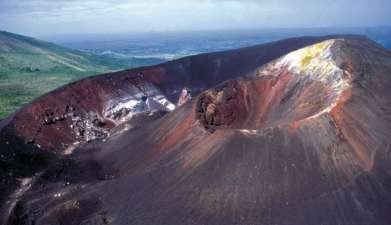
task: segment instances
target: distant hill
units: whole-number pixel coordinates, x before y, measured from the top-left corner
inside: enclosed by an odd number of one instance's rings
[[[134,67],[139,65],[132,65],[130,61],[125,59],[119,59],[107,56],[95,55],[94,54],[65,48],[61,46],[32,38],[3,31],[0,31],[0,119],[14,111],[22,105],[28,102],[38,96],[55,88],[77,79],[88,76],[112,71],[122,69]]]

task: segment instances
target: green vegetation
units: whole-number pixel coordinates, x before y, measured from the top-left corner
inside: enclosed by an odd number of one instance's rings
[[[8,73],[0,75],[0,119],[5,117],[16,110],[21,106],[29,102],[35,98],[47,92],[72,81],[86,76],[94,74],[93,72],[79,73],[72,74],[65,71],[61,73],[60,70],[52,73],[30,72]]]
[[[21,106],[29,102],[35,98],[47,92],[72,81],[88,76],[120,69],[132,67],[127,60],[116,59],[108,57],[95,55],[79,51],[68,49],[54,44],[15,34],[0,31],[0,119],[5,117],[16,110]]]

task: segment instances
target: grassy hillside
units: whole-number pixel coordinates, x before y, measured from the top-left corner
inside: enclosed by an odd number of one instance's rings
[[[75,50],[68,49],[57,45],[32,38],[19,35],[7,32],[0,31],[0,119],[5,117],[16,110],[22,105],[43,94],[53,89],[72,81],[83,77],[120,69],[129,68],[133,66],[126,60],[117,59],[104,56],[100,56]]]

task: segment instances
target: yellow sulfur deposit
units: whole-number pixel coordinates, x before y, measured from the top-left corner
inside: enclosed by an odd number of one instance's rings
[[[312,59],[318,56],[328,48],[329,48],[331,43],[326,41],[311,46],[303,49],[302,50],[300,63],[300,69],[304,70],[306,66],[310,63]]]

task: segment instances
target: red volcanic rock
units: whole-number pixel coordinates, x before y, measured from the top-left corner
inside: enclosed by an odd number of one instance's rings
[[[243,119],[247,118],[248,103],[243,89],[240,84],[236,80],[231,82],[227,82],[221,85],[214,89],[206,91],[199,96],[196,107],[197,114],[196,116],[198,121],[208,130],[213,131],[218,128],[233,128],[237,124]]]
[[[180,106],[191,100],[191,93],[189,89],[187,88],[183,88],[179,97],[177,104],[177,106]]]
[[[0,124],[1,206],[2,224],[205,224],[279,224],[284,225],[311,224],[365,224],[382,225],[390,224],[391,192],[390,160],[391,100],[388,95],[391,84],[391,53],[366,38],[353,36],[292,39],[254,47],[186,58],[160,65],[89,78],[63,87],[36,100]],[[188,87],[195,97],[177,108],[171,102],[177,101],[184,87]]]

